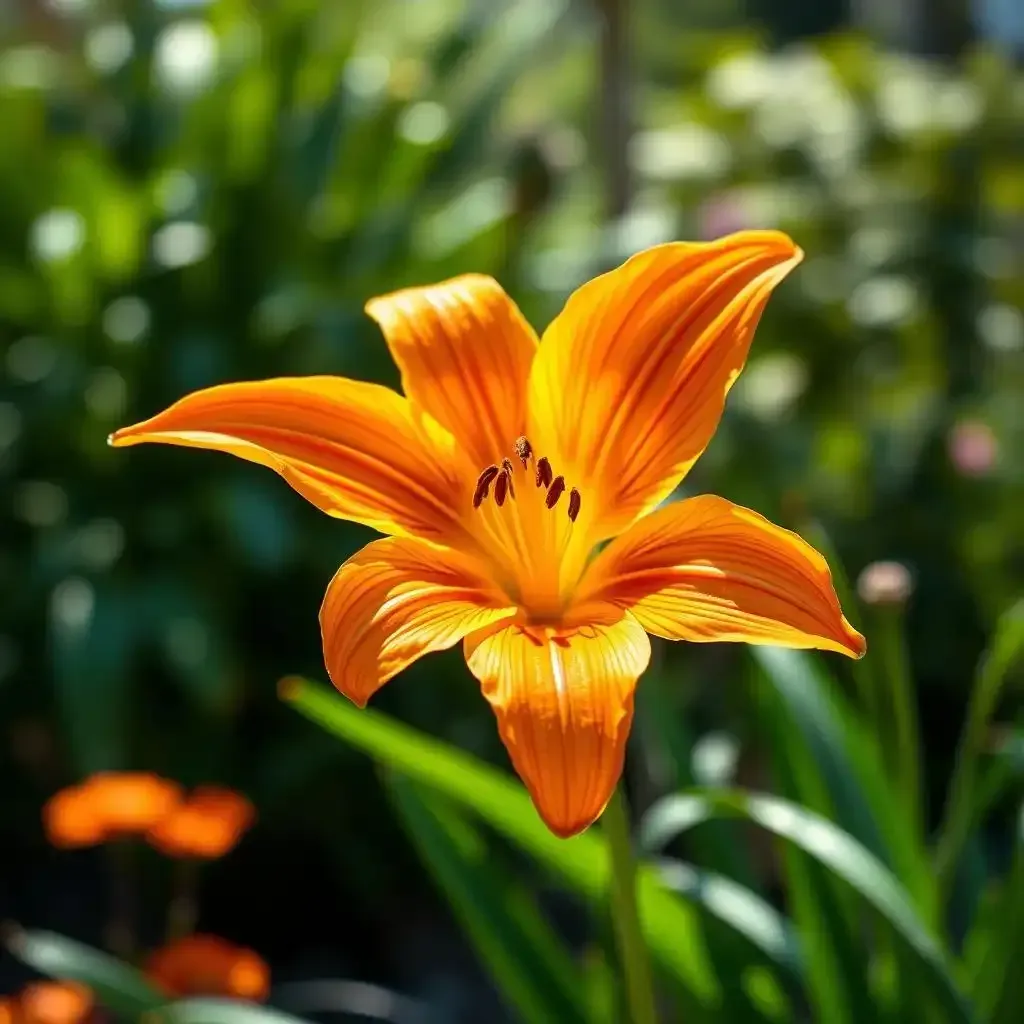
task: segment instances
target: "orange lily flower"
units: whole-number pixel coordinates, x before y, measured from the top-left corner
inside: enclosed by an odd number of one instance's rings
[[[238,947],[216,936],[198,934],[184,937],[152,953],[147,963],[146,974],[160,990],[171,996],[226,996],[263,1002],[269,993],[270,981],[269,968],[259,955],[250,950]]]
[[[218,858],[230,851],[253,822],[255,814],[252,804],[242,795],[232,790],[214,786],[200,786],[195,789],[184,802],[152,827],[147,834],[148,842],[163,853],[174,857]]]
[[[43,810],[43,820],[49,839],[55,846],[64,847],[88,846],[107,840],[145,832],[172,811],[181,800],[182,791],[178,784],[148,772],[100,772],[91,776],[82,783],[60,791],[48,801]]]
[[[467,662],[496,714],[501,736],[544,821],[559,836],[580,832],[600,815],[621,773],[636,681],[649,663],[649,633],[672,640],[750,642],[863,655],[865,640],[842,615],[824,558],[801,538],[719,497],[701,495],[660,508],[711,440],[771,291],[800,262],[802,253],[784,233],[749,230],[704,244],[674,243],[649,248],[576,291],[539,341],[513,302],[492,278],[474,274],[377,298],[367,303],[401,371],[404,396],[379,385],[331,377],[290,378],[223,385],[192,393],[156,416],[112,435],[114,446],[153,442],[220,450],[273,469],[303,496],[332,516],[357,521],[388,535],[367,545],[339,568],[320,611],[326,664],[335,686],[361,707],[381,685],[421,655],[463,642]]]

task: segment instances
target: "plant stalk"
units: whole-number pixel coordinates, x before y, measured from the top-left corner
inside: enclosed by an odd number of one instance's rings
[[[602,822],[609,841],[611,860],[611,910],[622,967],[631,1024],[656,1024],[657,1020],[654,995],[653,978],[648,951],[640,925],[636,896],[636,865],[633,853],[626,802],[620,782],[604,812]]]

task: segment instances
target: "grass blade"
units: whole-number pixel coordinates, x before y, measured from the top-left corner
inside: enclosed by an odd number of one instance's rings
[[[89,985],[102,1005],[118,1013],[135,1017],[166,1005],[167,998],[156,990],[138,970],[101,951],[51,932],[14,930],[5,941],[12,955],[37,971],[55,979],[76,981]]]
[[[989,722],[1012,666],[1024,653],[1024,601],[1020,601],[1007,610],[998,620],[992,642],[981,663],[970,696],[967,719],[959,748],[942,824],[939,830],[935,859],[935,869],[941,895],[948,897],[961,853],[973,826],[977,784],[978,762],[984,746]]]
[[[524,1020],[570,1024],[585,1021],[578,999],[584,983],[565,948],[544,921],[527,893],[491,860],[481,835],[438,796],[400,776],[390,776],[387,786],[402,822],[504,998]]]
[[[891,927],[909,961],[928,983],[928,994],[943,1011],[942,1020],[962,1024],[975,1020],[968,1001],[955,984],[944,954],[924,925],[897,879],[868,849],[830,821],[778,797],[736,791],[702,790],[665,798],[646,814],[642,829],[647,845],[660,847],[686,829],[710,817],[741,817],[788,841],[850,887]]]
[[[303,714],[390,768],[430,787],[469,810],[530,855],[579,894],[602,909],[607,905],[609,885],[609,859],[606,841],[596,830],[564,841],[553,835],[538,817],[524,789],[507,774],[463,752],[424,735],[373,710],[360,710],[332,691],[294,677],[281,684],[282,697]],[[700,1012],[721,1006],[722,989],[711,963],[697,911],[663,889],[653,866],[642,865],[636,883],[641,922],[649,947],[663,969],[673,976],[689,998],[691,1019],[703,1019]]]
[[[308,1024],[301,1019],[274,1009],[255,1004],[219,998],[199,998],[180,1001],[166,1006],[146,1019],[146,1024],[220,1024]]]

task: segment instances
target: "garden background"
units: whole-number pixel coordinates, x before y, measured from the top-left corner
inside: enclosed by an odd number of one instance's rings
[[[100,770],[144,769],[189,786],[214,782],[246,794],[258,818],[233,851],[201,868],[198,928],[257,951],[271,967],[273,1005],[313,1021],[360,1009],[390,1020],[461,1021],[575,1019],[622,1021],[614,952],[601,900],[601,849],[543,838],[528,806],[490,814],[470,763],[392,732],[396,721],[506,770],[493,718],[457,651],[422,661],[381,691],[365,719],[311,687],[295,709],[279,697],[282,676],[325,681],[316,614],[330,575],[371,533],[323,516],[263,469],[206,453],[107,447],[106,435],[209,383],[323,372],[399,384],[378,330],[361,310],[367,297],[473,270],[495,275],[541,329],[576,285],[648,244],[766,225],[788,231],[807,256],[771,301],[719,432],[680,493],[718,493],[803,533],[845,570],[844,609],[869,640],[867,659],[663,643],[641,684],[626,781],[642,837],[671,839],[663,880],[678,891],[653,947],[667,1020],[1020,1020],[1024,991],[1008,956],[1024,951],[1020,665],[1024,580],[1024,30],[1013,5],[622,0],[266,0],[7,0],[0,20],[0,919],[104,947],[113,889],[129,888],[140,947],[159,945],[176,866],[145,846],[112,872],[105,848],[54,849],[40,815],[53,793]],[[784,845],[744,801],[746,791],[775,794],[836,824],[871,855],[867,897],[829,856]],[[687,823],[659,800],[682,789],[737,820]],[[0,993],[13,992],[33,974],[15,955],[3,956]]]

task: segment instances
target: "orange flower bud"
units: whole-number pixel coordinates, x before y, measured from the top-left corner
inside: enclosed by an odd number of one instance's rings
[[[61,848],[71,848],[94,845],[105,837],[105,825],[100,819],[92,796],[84,785],[66,788],[54,795],[43,807],[43,822],[48,839],[55,846]],[[1,1015],[0,1024],[7,1024]]]
[[[192,935],[172,943],[154,952],[148,960],[146,972],[151,981],[169,996],[225,996],[258,1001],[266,1000],[269,990],[269,967],[255,952],[234,945],[218,937],[206,935]]]
[[[86,784],[109,836],[143,833],[169,814],[183,799],[180,785],[148,772],[110,772],[93,775]]]
[[[84,1024],[90,1018],[94,1004],[92,993],[86,986],[75,982],[63,981],[44,981],[30,984],[24,988],[20,996],[21,1015],[19,1024]]]
[[[216,858],[224,855],[236,845],[242,835],[252,825],[255,815],[254,807],[244,796],[230,789],[212,786],[199,786],[187,800],[148,831],[147,838],[151,845],[169,856],[184,857]]]
[[[43,817],[48,838],[56,847],[71,847],[93,845],[108,839],[145,832],[171,812],[182,799],[181,786],[147,772],[102,772],[92,776],[82,783],[59,792],[44,806]]]

